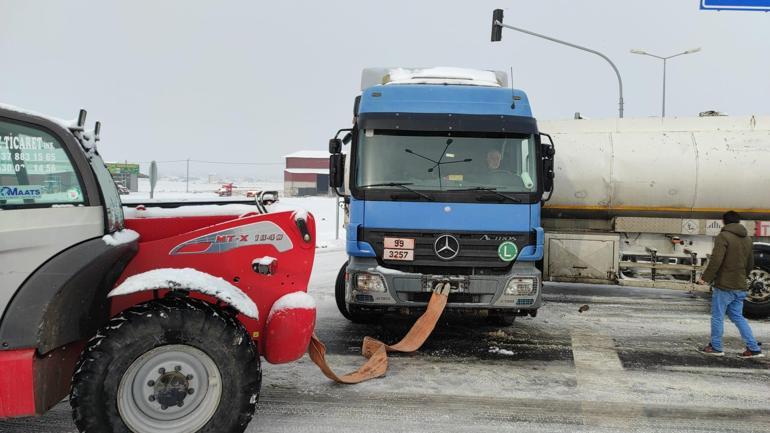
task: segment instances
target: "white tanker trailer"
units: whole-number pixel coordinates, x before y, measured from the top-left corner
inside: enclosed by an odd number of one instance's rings
[[[554,193],[542,210],[545,244],[543,276],[546,281],[601,283],[698,290],[694,283],[704,268],[716,236],[722,227],[721,215],[728,210],[736,210],[744,217],[743,223],[754,237],[756,269],[751,273],[749,296],[745,305],[745,314],[755,317],[770,317],[770,165],[770,116],[721,117],[539,121],[539,130],[550,133],[556,145]]]

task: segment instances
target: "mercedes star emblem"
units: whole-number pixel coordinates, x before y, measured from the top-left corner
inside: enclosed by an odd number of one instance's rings
[[[440,259],[445,260],[451,260],[455,258],[458,254],[460,249],[459,241],[453,236],[444,234],[438,237],[434,243],[434,250],[436,254]]]

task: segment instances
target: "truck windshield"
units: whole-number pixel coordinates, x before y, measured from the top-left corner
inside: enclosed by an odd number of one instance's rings
[[[377,185],[378,189],[397,189],[387,183],[408,183],[411,189],[427,191],[451,191],[490,188],[503,192],[532,192],[536,190],[535,142],[533,135],[526,134],[454,133],[427,133],[414,131],[362,130],[359,135],[356,157],[356,186]]]

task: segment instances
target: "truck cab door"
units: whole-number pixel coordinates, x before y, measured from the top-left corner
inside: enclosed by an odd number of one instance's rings
[[[37,268],[61,251],[88,239],[104,236],[105,232],[105,217],[98,189],[84,153],[72,135],[63,127],[44,119],[11,111],[0,110],[0,241],[0,318],[17,289]]]

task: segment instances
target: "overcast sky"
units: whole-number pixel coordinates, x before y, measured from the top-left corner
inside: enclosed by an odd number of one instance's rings
[[[668,68],[667,115],[690,116],[711,108],[734,115],[770,114],[770,13],[699,11],[699,0],[601,0],[351,1],[97,1],[51,1],[0,0],[0,101],[63,118],[74,118],[79,107],[89,109],[89,122],[103,121],[101,152],[106,160],[137,161],[191,159],[199,160],[282,163],[282,155],[301,149],[325,149],[330,134],[351,124],[353,98],[359,91],[361,69],[368,66],[454,66],[508,70],[513,66],[515,86],[528,92],[536,118],[548,119],[571,118],[576,110],[591,118],[617,116],[617,82],[610,66],[597,56],[505,29],[502,43],[489,42],[492,9],[505,8],[505,22],[590,47],[607,54],[618,65],[624,81],[626,117],[660,116],[662,70],[659,60],[628,53],[633,47],[665,56],[700,46],[704,51],[670,60]],[[197,174],[239,172],[266,178],[280,177],[281,164],[247,167],[193,164]],[[183,164],[162,164],[161,174],[182,170]]]

